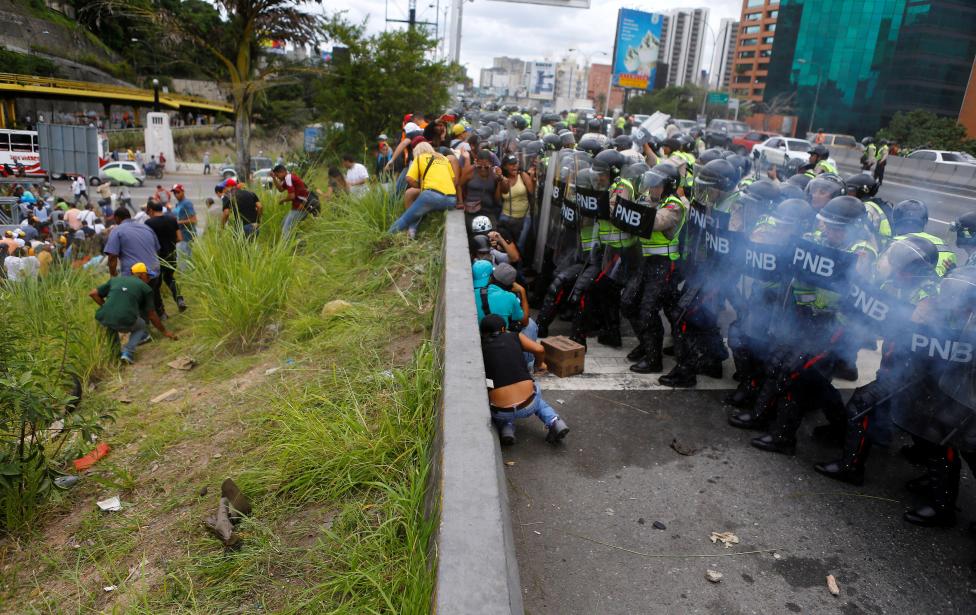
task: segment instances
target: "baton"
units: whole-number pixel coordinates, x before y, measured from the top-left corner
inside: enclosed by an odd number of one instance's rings
[[[887,401],[902,391],[910,387],[923,381],[924,377],[910,382],[900,387],[893,392],[879,400],[849,419],[851,423],[855,422],[870,412],[879,405]],[[952,432],[947,438],[953,436]]]

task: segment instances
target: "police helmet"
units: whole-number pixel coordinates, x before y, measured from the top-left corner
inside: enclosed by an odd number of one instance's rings
[[[810,177],[804,174],[799,174],[791,176],[787,179],[785,183],[791,184],[805,191],[806,187],[810,183],[811,179]]]
[[[805,189],[806,195],[812,204],[823,206],[829,200],[845,195],[846,189],[842,180],[834,174],[825,174],[819,175],[808,182]],[[814,204],[814,200],[819,201]]]
[[[527,123],[524,117],[520,115],[515,114],[510,117],[510,121],[513,126],[517,129],[521,131],[527,129]]]
[[[541,120],[543,124],[552,124],[560,122],[561,117],[557,114],[551,113],[547,113],[542,115]]]
[[[942,279],[939,286],[939,304],[949,310],[957,310],[964,307],[972,311],[976,306],[976,265],[957,267],[948,272]]]
[[[483,126],[478,128],[475,132],[480,139],[488,139],[492,134],[492,129],[487,126]]]
[[[808,154],[817,156],[819,160],[825,160],[829,158],[830,154],[829,150],[825,145],[821,144],[814,144],[808,149]]]
[[[869,136],[865,136],[861,141],[862,145],[866,147],[869,145],[873,144],[874,142],[873,138]]]
[[[472,255],[486,255],[490,253],[491,247],[489,238],[483,234],[477,234],[472,237],[470,244],[470,247]]]
[[[639,189],[640,193],[645,193],[653,188],[662,187],[662,193],[660,198],[665,198],[675,193],[680,182],[680,176],[678,170],[674,165],[667,163],[661,163],[642,174],[639,183]]]
[[[519,141],[530,140],[535,140],[539,137],[534,131],[528,130],[523,130],[519,135]]]
[[[619,150],[627,150],[632,149],[633,145],[633,139],[629,135],[625,135],[621,134],[613,139],[613,146]]]
[[[760,180],[752,183],[745,187],[740,198],[747,198],[756,203],[766,207],[779,202],[781,198],[781,193],[779,187],[770,180]]]
[[[603,151],[602,144],[600,140],[592,135],[584,135],[580,140],[578,144],[578,148],[589,153],[594,156]]]
[[[576,145],[576,141],[575,137],[572,132],[568,131],[560,134],[560,146],[563,148],[572,148]]]
[[[723,192],[729,192],[735,187],[739,179],[738,173],[731,163],[723,159],[716,159],[700,167],[695,178],[695,186],[699,185],[711,188],[716,188]]]
[[[787,182],[783,182],[778,186],[780,194],[780,200],[797,199],[805,199],[805,195],[804,191],[795,185]]]
[[[791,198],[783,201],[776,206],[770,216],[775,222],[794,226],[793,230],[795,234],[800,234],[811,226],[816,214],[812,207],[803,199],[795,198]]]
[[[752,168],[751,158],[730,152],[722,156],[728,161],[738,170],[740,180],[746,177],[750,172]]]
[[[625,166],[621,169],[620,174],[621,179],[629,181],[632,184],[636,186],[643,174],[650,170],[650,168],[645,162],[637,162]]]
[[[866,215],[866,211],[865,207],[861,201],[853,197],[844,195],[833,198],[821,209],[817,215],[817,220],[826,224],[836,226],[844,226],[853,224]]]
[[[594,118],[587,123],[587,127],[590,132],[600,132],[604,123],[600,119]]]
[[[554,124],[553,128],[557,131],[568,130],[568,127],[566,123],[562,121],[559,121]]]
[[[559,148],[561,139],[559,135],[554,133],[551,133],[544,136],[542,142],[547,150],[554,150]]]
[[[900,202],[895,205],[892,210],[892,230],[896,235],[900,235],[911,232],[919,232],[924,230],[929,218],[927,206],[921,201],[914,199],[909,199]]]
[[[542,152],[544,148],[544,143],[540,140],[536,140],[525,143],[523,150],[525,155],[529,157],[533,157],[538,156]]]
[[[873,176],[867,173],[860,173],[848,177],[844,180],[848,194],[862,199],[875,196],[879,188],[878,183]]]
[[[893,241],[879,258],[877,268],[877,279],[882,282],[886,280],[925,277],[933,277],[939,258],[938,248],[932,242],[919,237],[907,237]]]
[[[597,153],[593,160],[593,168],[601,172],[610,172],[615,173],[619,172],[626,163],[626,159],[621,153],[615,150],[605,150]]]
[[[487,216],[482,215],[474,218],[471,223],[471,232],[474,234],[480,234],[487,233],[493,230],[493,227],[491,221]]]
[[[949,226],[951,231],[956,233],[956,242],[957,246],[971,246],[976,245],[976,212],[971,212],[961,216]]]
[[[704,165],[713,160],[724,158],[720,149],[716,148],[708,148],[701,155],[697,157],[696,164],[700,165]]]
[[[694,139],[687,135],[680,135],[676,138],[680,144],[681,151],[689,152],[693,151],[695,144]]]
[[[681,147],[681,142],[675,137],[665,139],[660,146],[668,149],[672,152],[680,151]]]
[[[889,141],[886,139],[882,139],[881,138],[880,143],[882,146],[889,145]]]

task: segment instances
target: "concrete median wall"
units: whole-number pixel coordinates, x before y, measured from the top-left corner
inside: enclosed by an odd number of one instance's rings
[[[911,184],[923,184],[934,187],[943,186],[948,188],[976,190],[976,165],[957,165],[910,159],[898,156],[888,157],[885,177]],[[860,160],[861,152],[847,149],[835,148],[831,153],[836,163],[846,172],[853,172],[860,169]]]
[[[468,244],[463,212],[452,210],[446,216],[443,271],[434,329],[443,376],[438,426],[432,453],[433,460],[427,499],[427,512],[438,519],[432,550],[435,557],[436,577],[431,611],[440,615],[520,615],[523,609],[502,457],[497,437],[491,424],[474,300]]]

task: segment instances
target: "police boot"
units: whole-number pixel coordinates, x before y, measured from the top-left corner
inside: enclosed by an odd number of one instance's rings
[[[607,346],[617,348],[621,347],[622,343],[620,329],[620,319],[619,308],[614,305],[604,313],[604,327],[600,332],[597,339],[598,343]]]
[[[746,409],[752,407],[759,393],[758,382],[754,379],[748,378],[744,378],[739,384],[734,392],[728,395],[723,399],[724,403],[735,408]]]
[[[737,428],[757,430],[766,429],[774,413],[778,392],[774,379],[768,377],[760,389],[751,410],[734,411],[728,415],[728,423]]]
[[[846,381],[854,381],[858,380],[859,374],[857,365],[842,359],[837,361],[837,363],[833,371],[832,376]]]
[[[790,455],[795,454],[796,442],[796,432],[802,420],[802,410],[795,401],[787,400],[778,405],[776,419],[772,422],[770,432],[761,436],[752,439],[751,445],[762,450]]]
[[[945,453],[939,460],[933,460],[929,468],[930,485],[929,502],[915,508],[904,511],[903,518],[912,524],[928,527],[949,527],[955,524],[956,518],[955,504],[958,493],[959,479],[961,464],[957,452],[953,447],[945,448]]]
[[[569,337],[571,340],[585,347],[587,346],[586,338],[585,321],[586,316],[584,308],[581,306],[576,312],[573,319],[571,333]]]
[[[666,375],[659,377],[658,381],[661,385],[676,388],[694,388],[697,384],[697,380],[695,372],[693,369],[686,367],[679,363]]]
[[[847,434],[845,435],[844,456],[839,460],[815,464],[814,469],[819,473],[830,478],[858,486],[864,485],[864,469],[871,447],[871,443],[865,436],[865,423],[859,421],[857,425],[849,425]]]
[[[626,358],[628,361],[635,362],[639,361],[645,354],[645,348],[643,344],[639,343],[636,347],[627,354]]]
[[[696,370],[697,373],[715,379],[721,379],[723,374],[723,367],[721,361],[709,361],[699,366]]]

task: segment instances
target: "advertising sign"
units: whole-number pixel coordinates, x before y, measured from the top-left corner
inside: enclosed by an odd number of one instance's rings
[[[555,92],[555,83],[556,67],[554,62],[530,62],[527,67],[528,77],[528,93],[530,99],[552,100]]]
[[[619,9],[613,59],[613,85],[618,87],[642,90],[652,90],[654,86],[662,32],[663,20],[661,15],[628,9]]]

